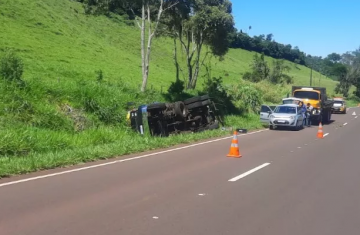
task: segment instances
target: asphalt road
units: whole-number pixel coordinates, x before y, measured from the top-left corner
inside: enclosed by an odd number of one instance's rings
[[[268,235],[290,234],[295,235],[337,235],[341,234],[354,235],[359,234],[360,228],[360,140],[360,118],[352,115],[353,110],[360,114],[360,109],[350,109],[347,115],[333,115],[334,123],[324,126],[325,139],[316,139],[317,126],[298,131],[264,131],[239,137],[240,152],[244,156],[238,159],[226,157],[231,143],[231,138],[169,150],[162,153],[153,152],[149,154],[131,156],[126,161],[122,160],[88,164],[84,166],[33,174],[0,181],[0,235],[7,235],[110,235],[114,234],[135,235],[145,234],[168,235],[217,235],[221,234]]]

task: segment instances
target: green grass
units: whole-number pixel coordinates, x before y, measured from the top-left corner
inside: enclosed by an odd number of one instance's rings
[[[165,101],[160,91],[164,92],[175,79],[175,70],[172,59],[172,41],[165,38],[156,38],[152,48],[150,74],[148,85],[149,90],[145,95],[138,92],[141,79],[139,29],[119,17],[108,18],[101,16],[84,16],[82,6],[74,1],[66,0],[1,0],[0,5],[0,22],[2,26],[0,33],[0,57],[5,48],[13,48],[24,61],[25,68],[24,79],[27,85],[22,89],[0,80],[0,177],[69,165],[175,145],[181,143],[188,143],[207,138],[229,135],[229,131],[220,130],[200,133],[174,136],[162,139],[142,137],[131,131],[124,122],[127,102],[135,101],[138,105],[156,101]],[[229,87],[243,83],[241,77],[248,69],[254,53],[238,49],[231,49],[223,61],[212,60],[212,76],[223,76],[224,84]],[[289,92],[290,86],[277,86],[264,82],[253,85],[263,93],[264,102],[276,103]],[[241,116],[226,116],[226,125],[238,128],[261,129],[257,114],[250,114]],[[308,85],[310,73],[308,68],[288,62],[296,85]],[[314,85],[326,86],[332,95],[336,82],[324,76],[319,83],[320,74],[313,71]],[[96,71],[103,70],[105,81],[97,82]],[[198,90],[202,89],[204,68],[200,74]],[[184,55],[181,55],[182,60],[181,64],[184,70]],[[67,112],[70,106],[73,112]],[[265,58],[271,63],[271,58]]]

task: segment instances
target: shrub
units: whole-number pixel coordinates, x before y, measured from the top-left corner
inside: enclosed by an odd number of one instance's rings
[[[7,81],[14,82],[22,83],[22,76],[24,71],[23,64],[23,63],[20,57],[18,57],[14,51],[10,49],[6,50],[5,55],[1,58],[0,65],[0,73],[2,78]]]
[[[171,84],[166,94],[164,94],[164,98],[168,101],[173,102],[187,99],[188,98],[192,97],[193,96],[189,94],[185,92],[184,93],[185,85],[184,81],[178,80],[176,81],[171,83]]]
[[[257,88],[250,84],[239,84],[239,85],[235,87],[232,91],[232,96],[235,101],[236,99],[236,105],[244,111],[247,112],[257,112],[262,103],[262,96],[261,91],[257,89]]]
[[[218,78],[214,77],[211,79],[206,79],[204,85],[203,92],[201,93],[205,94],[209,94],[212,100],[213,99],[216,104],[217,108],[219,109],[222,114],[234,114],[239,113],[239,111],[234,104],[233,104],[231,95],[228,94],[228,90],[223,86],[223,82],[221,77]]]

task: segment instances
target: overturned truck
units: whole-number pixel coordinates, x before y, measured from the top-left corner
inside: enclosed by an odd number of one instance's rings
[[[215,103],[210,99],[209,95],[205,95],[201,96],[193,97],[183,101],[179,101],[172,103],[155,103],[147,105],[143,105],[134,110],[130,111],[130,120],[132,128],[144,135],[147,133],[153,136],[167,137],[171,134],[176,134],[186,132],[198,132],[206,130],[217,129],[222,123],[219,111],[216,107]]]

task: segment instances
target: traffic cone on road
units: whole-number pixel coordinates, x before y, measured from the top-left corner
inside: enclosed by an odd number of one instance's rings
[[[231,145],[229,153],[227,156],[227,157],[231,157],[238,158],[242,157],[242,155],[240,153],[238,142],[237,135],[237,131],[234,131],[234,132]]]
[[[317,135],[317,138],[321,139],[324,138],[323,133],[322,123],[320,121]]]

